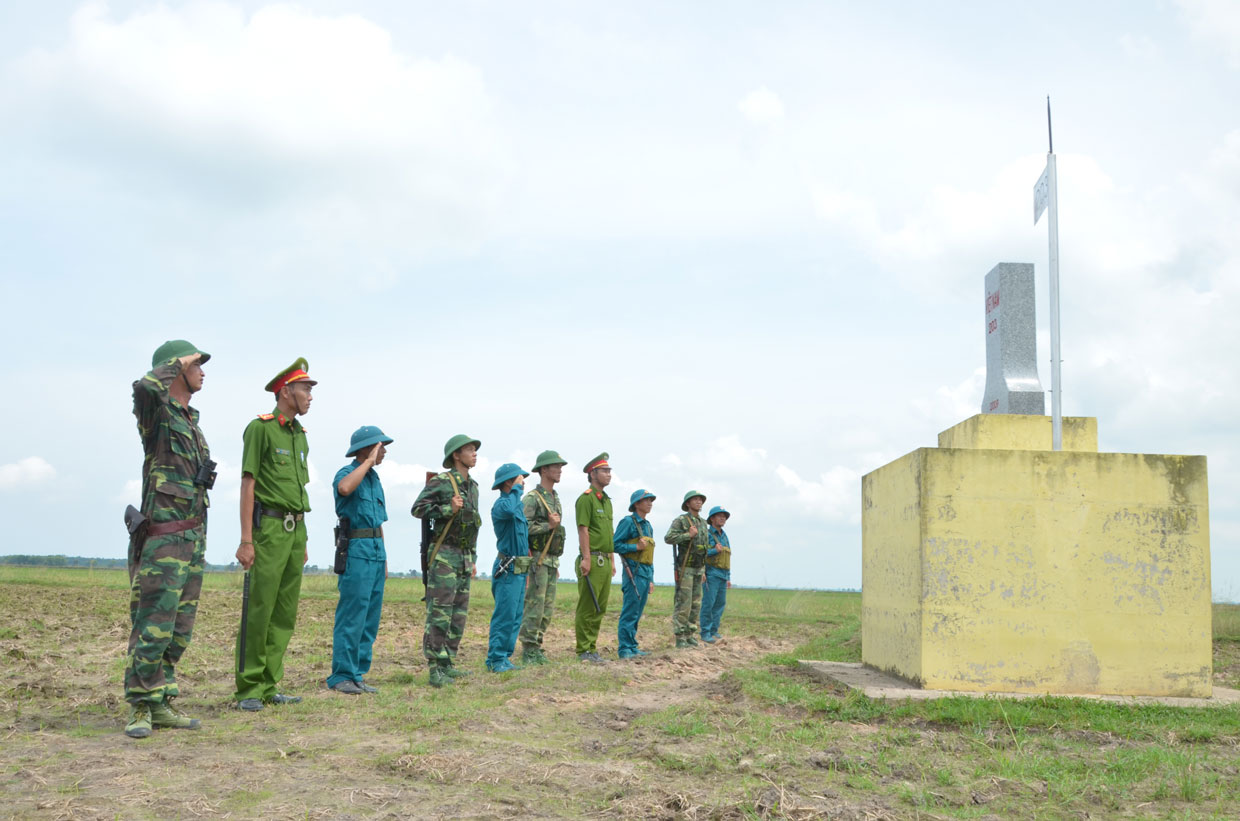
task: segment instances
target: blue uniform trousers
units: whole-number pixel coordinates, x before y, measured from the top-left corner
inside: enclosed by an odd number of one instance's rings
[[[492,592],[495,604],[490,626],[488,652],[486,660],[487,667],[491,668],[506,660],[514,651],[523,616],[526,585],[526,574],[515,574],[505,571],[501,576],[492,579]]]
[[[729,571],[707,565],[700,615],[700,632],[703,639],[717,636],[721,618],[726,604],[727,586],[730,575]]]
[[[339,601],[336,609],[333,635],[332,670],[326,684],[331,687],[345,680],[361,682],[371,666],[374,642],[379,627],[385,581],[385,562],[366,559],[349,554],[345,573],[338,577]]]
[[[623,657],[632,656],[638,649],[636,636],[638,625],[646,604],[653,576],[653,565],[646,565],[621,557],[620,561],[633,573],[633,579],[622,569],[621,587],[623,598],[623,602],[618,624],[618,656]]]

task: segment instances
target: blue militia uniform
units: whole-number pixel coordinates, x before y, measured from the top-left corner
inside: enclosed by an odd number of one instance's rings
[[[721,619],[726,603],[727,590],[730,577],[730,552],[720,551],[720,546],[731,548],[726,532],[716,529],[713,525],[708,528],[708,545],[706,571],[700,615],[700,632],[703,640],[710,641],[717,637]]]
[[[373,645],[379,626],[386,573],[386,553],[382,536],[350,539],[346,571],[338,579],[339,601],[336,609],[333,636],[332,670],[326,684],[331,688],[343,680],[351,680],[360,684],[371,666]],[[344,496],[338,490],[339,482],[361,465],[357,459],[339,470],[333,481],[336,514],[348,517],[350,531],[371,529],[378,530],[388,519],[383,488],[375,469],[371,468],[351,494]]]
[[[640,654],[636,637],[639,622],[644,610],[653,578],[653,564],[639,561],[637,540],[643,536],[653,540],[654,534],[652,524],[634,512],[621,520],[614,534],[615,551],[626,569],[622,574],[621,585],[623,600],[618,626],[618,657],[629,658]]]
[[[524,612],[526,573],[515,573],[514,563],[508,562],[512,557],[529,557],[528,524],[524,514],[522,499],[522,486],[514,483],[512,489],[500,495],[490,510],[497,541],[497,555],[492,567],[492,590],[495,606],[491,621],[486,666],[491,669],[503,664],[514,651]],[[500,567],[507,565],[501,574]]]

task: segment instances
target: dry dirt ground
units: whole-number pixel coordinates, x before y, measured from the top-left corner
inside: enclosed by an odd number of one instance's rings
[[[325,690],[335,603],[334,577],[307,577],[283,686],[304,703],[246,715],[231,708],[233,646],[240,609],[240,575],[208,575],[193,643],[180,666],[181,708],[203,720],[201,731],[160,731],[138,742],[121,734],[127,714],[120,685],[129,627],[124,572],[0,568],[0,818],[355,818],[928,819],[1089,818],[1240,818],[1240,707],[1201,709],[1083,704],[1073,699],[878,702],[797,672],[795,658],[859,659],[859,595],[795,591],[733,590],[721,645],[689,651],[671,649],[669,588],[655,588],[639,635],[650,658],[615,661],[616,594],[603,624],[599,649],[613,661],[600,667],[579,664],[572,655],[573,588],[562,585],[547,648],[554,664],[497,676],[482,669],[491,604],[487,583],[475,583],[468,630],[458,662],[475,675],[443,691],[428,688],[420,647],[424,612],[419,581],[390,580],[371,682],[382,689],[377,696],[349,697]],[[1236,687],[1240,641],[1217,627],[1214,668],[1219,684]],[[1215,609],[1240,625],[1240,609]]]
[[[231,649],[241,600],[236,589],[205,590],[194,640],[182,663],[180,707],[204,721],[200,732],[164,730],[141,742],[124,737],[120,677],[129,629],[122,588],[0,584],[0,646],[5,668],[0,695],[1,816],[20,818],[499,818],[532,817],[734,818],[768,815],[775,806],[787,817],[810,817],[830,808],[847,818],[891,817],[880,804],[840,802],[824,795],[794,799],[778,781],[756,773],[748,757],[724,769],[699,764],[727,759],[721,750],[702,749],[691,733],[660,726],[672,707],[693,703],[730,710],[739,693],[719,680],[724,671],[793,646],[792,636],[730,635],[715,647],[686,651],[671,650],[666,608],[653,607],[642,627],[643,645],[654,654],[639,661],[615,661],[615,612],[604,623],[599,649],[613,661],[597,668],[573,659],[571,616],[563,599],[546,645],[554,664],[497,677],[482,670],[490,601],[475,603],[459,662],[476,674],[443,692],[428,688],[420,652],[422,615],[410,582],[403,596],[390,590],[370,681],[382,689],[378,696],[348,697],[325,690],[321,680],[329,667],[334,592],[303,596],[298,631],[287,655],[285,691],[304,696],[304,703],[245,715],[231,708]]]

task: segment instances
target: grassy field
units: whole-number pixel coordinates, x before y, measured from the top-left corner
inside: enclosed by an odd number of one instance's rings
[[[120,681],[128,632],[127,587],[124,572],[0,567],[0,816],[19,818],[559,818],[614,817],[683,819],[804,818],[1235,818],[1240,816],[1240,708],[1133,707],[1059,698],[1022,701],[950,699],[933,702],[881,702],[821,684],[796,670],[796,658],[860,660],[860,594],[733,589],[719,646],[687,651],[670,650],[670,588],[655,588],[639,636],[652,657],[595,667],[579,665],[572,657],[571,614],[577,591],[563,585],[547,648],[555,664],[495,677],[482,669],[491,601],[488,584],[475,583],[470,621],[459,661],[476,675],[442,692],[428,688],[420,648],[423,615],[420,581],[391,581],[370,682],[382,688],[378,696],[348,697],[326,691],[335,598],[334,577],[306,577],[298,626],[287,658],[284,690],[305,696],[303,704],[244,715],[230,708],[232,648],[240,605],[241,575],[208,575],[194,639],[180,669],[182,708],[204,721],[201,731],[160,731],[142,742],[126,739]],[[1218,605],[1215,611],[1215,680],[1219,685],[1240,687],[1240,607]],[[614,658],[618,588],[599,641],[603,654]]]

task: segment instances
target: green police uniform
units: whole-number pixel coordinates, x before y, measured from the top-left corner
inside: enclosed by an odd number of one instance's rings
[[[311,509],[305,485],[309,482],[307,431],[295,417],[285,417],[278,407],[272,413],[260,415],[248,425],[243,435],[242,474],[254,477],[255,525],[253,532],[254,562],[247,575],[248,598],[244,604],[236,648],[236,700],[257,699],[269,702],[277,699],[277,686],[283,676],[283,661],[295,624],[307,544],[304,514]],[[304,360],[300,360],[266,386],[276,393],[289,381],[309,381]],[[280,381],[291,373],[301,373],[302,377]]]
[[[575,618],[576,654],[596,654],[596,642],[603,615],[606,611],[611,586],[613,542],[613,511],[611,499],[606,493],[591,486],[578,497],[575,504],[576,526],[587,528],[591,561],[588,573],[582,573],[580,557],[573,564],[578,581],[579,595]],[[605,463],[608,455],[604,453],[587,463],[586,472],[599,462]]]

